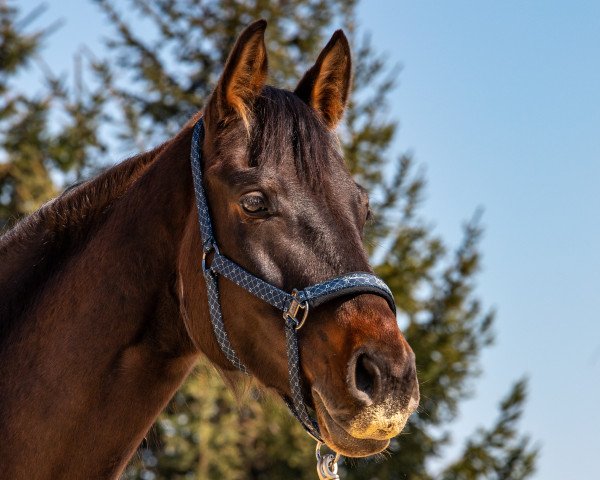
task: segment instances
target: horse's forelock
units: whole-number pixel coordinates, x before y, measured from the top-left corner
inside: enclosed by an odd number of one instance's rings
[[[322,185],[334,162],[340,162],[342,158],[336,136],[327,128],[311,108],[292,92],[271,87],[265,87],[261,96],[257,98],[253,108],[253,123],[250,142],[250,166],[259,166],[272,162],[279,163],[283,158],[283,150],[291,147],[297,175],[314,186]]]

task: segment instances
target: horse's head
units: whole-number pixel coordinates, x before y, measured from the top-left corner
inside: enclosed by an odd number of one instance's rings
[[[246,28],[234,46],[218,84],[205,109],[206,136],[203,144],[205,181],[216,236],[221,252],[258,276],[288,292],[342,274],[357,271],[371,271],[362,243],[363,231],[369,212],[368,194],[353,179],[346,167],[334,129],[342,117],[351,83],[351,60],[348,42],[342,31],[336,32],[311,69],[305,74],[294,92],[264,86],[267,74],[267,55],[264,43],[265,21],[259,21]],[[314,405],[323,438],[332,448],[347,456],[366,456],[385,449],[390,439],[400,432],[419,400],[414,354],[400,332],[396,319],[384,298],[366,293],[333,300],[311,311],[305,326],[299,332],[301,363],[306,399]],[[289,396],[284,323],[280,312],[225,279],[220,284],[224,322],[233,347],[250,372],[265,385]],[[189,331],[213,361],[223,369],[232,369],[216,346],[209,327]]]

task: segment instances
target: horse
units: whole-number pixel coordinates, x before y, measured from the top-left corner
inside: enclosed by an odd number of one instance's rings
[[[268,61],[264,37],[267,23],[263,19],[248,26],[238,37],[215,88],[203,108],[173,137],[158,147],[124,161],[47,203],[0,237],[0,462],[3,479],[118,478],[155,420],[202,355],[226,375],[236,370],[219,346],[211,326],[205,277],[200,266],[203,253],[189,159],[194,125],[201,119],[206,127],[202,145],[205,188],[220,250],[245,269],[286,291],[354,271],[372,272],[363,244],[363,231],[369,210],[368,194],[348,172],[335,131],[347,104],[351,86],[351,52],[343,31],[337,30],[293,92],[266,85]],[[358,292],[328,302],[313,310],[298,336],[303,396],[314,411],[324,442],[335,451],[355,458],[383,452],[392,437],[398,435],[420,402],[414,355],[384,297]],[[232,347],[253,377],[266,389],[290,398],[285,335],[280,312],[225,278],[218,280],[223,318]]]

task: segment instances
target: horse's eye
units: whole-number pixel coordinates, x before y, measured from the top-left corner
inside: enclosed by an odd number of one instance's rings
[[[254,216],[261,215],[268,213],[268,208],[266,199],[261,192],[252,192],[242,196],[240,200],[240,204],[246,213]]]

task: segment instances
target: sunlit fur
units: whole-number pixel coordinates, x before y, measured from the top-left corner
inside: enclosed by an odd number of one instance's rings
[[[248,133],[250,126],[251,104],[266,81],[268,66],[267,54],[264,41],[264,34],[266,27],[266,21],[259,21],[254,23],[243,32],[230,53],[218,85],[215,90],[207,117],[209,122],[211,120],[225,122],[235,119],[241,120]]]
[[[342,30],[337,30],[319,56],[313,67],[308,70],[294,92],[313,108],[321,117],[327,127],[332,129],[336,127],[342,118],[350,92],[351,76],[351,57],[349,44]]]

